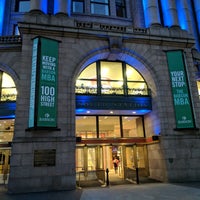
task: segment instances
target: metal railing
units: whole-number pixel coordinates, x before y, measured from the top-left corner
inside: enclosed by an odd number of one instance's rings
[[[89,181],[96,180],[102,183],[103,185],[105,182],[105,170],[103,169],[88,170],[84,170],[81,166],[81,168],[79,167],[75,167],[78,169],[82,169],[80,170],[82,171],[78,171],[76,172],[76,176],[77,186],[80,187],[81,187],[81,182],[84,181]]]
[[[123,95],[144,96],[149,96],[151,93],[150,89],[146,88],[127,88],[127,94],[125,94],[125,92],[124,88],[117,88],[111,87],[113,88],[101,88],[101,95]],[[75,89],[75,93],[78,94],[95,95],[99,94],[98,93],[98,91],[96,87],[90,87],[76,86]]]
[[[12,101],[16,101],[17,97],[17,94],[2,94],[0,98],[0,101],[3,102]]]

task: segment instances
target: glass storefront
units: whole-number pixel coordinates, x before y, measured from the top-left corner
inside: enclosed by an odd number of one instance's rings
[[[76,135],[77,137],[86,138],[119,138],[123,137],[126,138],[143,137],[145,136],[144,131],[143,123],[143,119],[142,116],[76,116]]]
[[[134,144],[129,146],[120,144],[122,145],[99,145],[87,146],[89,145],[83,146],[77,146],[76,151],[76,165],[77,181],[78,185],[81,185],[81,182],[87,181],[91,181],[97,179],[105,183],[105,175],[107,169],[109,172],[109,178],[112,183],[121,181],[128,180],[132,182],[136,181],[136,169],[138,169],[140,176],[145,177],[149,175],[146,148],[146,145],[138,145]],[[114,163],[117,161],[117,164]]]
[[[131,111],[132,115],[121,114],[119,110],[117,114],[113,114],[117,109],[113,111],[109,110],[109,114],[105,114],[107,110],[96,111],[94,106],[88,114],[76,115],[76,137],[81,137],[82,143],[77,144],[76,153],[76,167],[78,186],[80,182],[86,180],[92,180],[96,178],[105,182],[105,171],[109,170],[110,181],[115,181],[126,180],[135,181],[136,177],[136,169],[140,169],[140,175],[147,176],[148,172],[146,145],[137,143],[138,138],[141,142],[145,138],[144,121],[144,115],[137,115],[136,112]],[[98,100],[102,96],[110,98],[112,95],[116,99],[123,98],[128,103],[128,99],[123,97],[146,96],[150,96],[147,85],[140,73],[128,64],[121,62],[98,61],[91,64],[80,73],[76,83],[76,95],[85,96],[84,100],[96,96]],[[91,103],[88,99],[89,104],[98,106],[102,104],[101,100],[95,102],[96,98],[92,98]],[[85,103],[81,101],[81,105],[84,107]],[[109,107],[105,109],[111,109]]]
[[[15,84],[11,76],[4,72],[0,71],[0,100],[1,104],[0,117],[0,184],[3,184],[7,183],[9,174],[10,162],[10,158],[11,148],[10,144],[13,140],[14,128],[15,119],[13,119],[14,115],[13,104],[15,104],[16,99],[17,95],[17,92]]]

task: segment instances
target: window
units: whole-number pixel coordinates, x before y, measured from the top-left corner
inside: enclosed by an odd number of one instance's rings
[[[128,95],[148,95],[148,90],[147,85],[144,81],[143,77],[132,67],[130,65],[126,65],[126,69],[127,85]]]
[[[100,116],[99,119],[99,137],[102,138],[117,138],[121,137],[120,125],[120,121],[118,116]]]
[[[144,137],[144,133],[143,126],[142,118],[141,117],[133,116],[124,116],[126,117],[122,117],[123,136],[123,137],[127,138],[128,137]]]
[[[125,1],[123,0],[115,0],[116,8],[116,16],[121,17],[126,17],[126,16]]]
[[[144,137],[144,135],[143,118],[140,116],[76,116],[76,136],[84,139],[99,138],[103,139],[108,138],[119,138],[123,137],[125,138]]]
[[[0,120],[0,142],[12,142],[14,130],[14,119],[4,119]]]
[[[142,76],[134,68],[129,65],[122,62],[97,61],[99,62],[93,63],[83,70],[80,74],[76,82],[76,94],[102,95],[136,95],[134,96],[143,95],[149,95],[149,91],[146,83]]]
[[[91,0],[91,14],[107,15],[108,17],[109,13],[109,4],[108,0]]]
[[[72,12],[75,13],[84,13],[84,0],[72,0]]]
[[[47,0],[47,13],[51,15],[55,14],[54,13],[54,1],[52,0]]]
[[[16,89],[14,82],[11,77],[7,74],[3,72],[0,71],[0,101],[15,101],[16,99],[17,92]]]
[[[30,8],[30,0],[16,0],[15,11],[18,12],[29,12]]]
[[[112,90],[114,94],[122,94],[124,93],[123,88],[123,77],[122,66],[120,62],[112,62],[114,63],[108,62],[101,62],[101,94],[110,94],[111,89]]]
[[[96,117],[94,116],[77,116],[76,119],[76,135],[77,137],[86,138],[95,138],[97,137],[96,122]]]
[[[89,94],[97,94],[97,76],[96,63],[93,63],[85,69],[83,70],[76,82],[76,92],[80,94],[88,93]]]

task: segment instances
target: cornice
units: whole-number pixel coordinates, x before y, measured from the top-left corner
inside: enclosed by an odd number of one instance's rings
[[[68,17],[64,17],[43,15],[30,15],[30,14],[25,17],[24,21],[19,23],[20,32],[23,34],[27,34],[40,35],[51,37],[66,37],[100,40],[107,40],[111,37],[117,37],[122,38],[123,42],[135,43],[155,45],[159,45],[177,47],[186,48],[190,48],[194,46],[195,42],[194,38],[185,31],[177,27],[171,27],[153,26],[147,29],[134,27],[126,24],[124,26],[120,24],[118,25],[110,23],[111,24],[96,22],[92,22],[80,20]]]

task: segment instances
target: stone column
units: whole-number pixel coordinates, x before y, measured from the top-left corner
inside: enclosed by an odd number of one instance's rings
[[[145,22],[146,27],[149,27],[153,25],[158,25],[162,24],[160,22],[160,16],[158,7],[158,3],[157,0],[147,0],[145,1],[143,0],[143,6],[144,10]]]
[[[164,20],[164,25],[170,27],[175,26],[179,26],[178,15],[177,16],[176,1],[174,0],[167,0],[165,1],[161,1],[162,5],[162,8]]]
[[[48,3],[47,0],[31,0],[30,3],[30,11],[40,11],[46,14],[47,12],[47,7]]]
[[[134,27],[139,28],[144,28],[145,26],[144,14],[143,5],[141,0],[136,0],[134,1],[130,1],[131,12],[132,20],[133,18],[133,23]]]
[[[198,0],[194,0],[195,14],[196,14],[197,24],[198,27],[197,27],[200,33],[200,1]]]
[[[67,1],[69,0],[54,0],[54,14],[67,14]]]
[[[177,7],[179,19],[179,22],[182,29],[187,30],[189,33],[193,34],[193,28],[191,15],[190,11],[191,13],[191,5],[188,4],[188,0],[181,0],[177,1]]]

